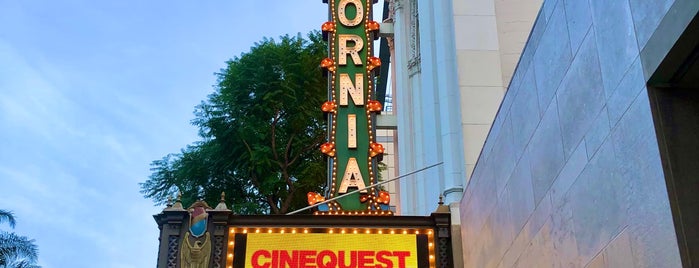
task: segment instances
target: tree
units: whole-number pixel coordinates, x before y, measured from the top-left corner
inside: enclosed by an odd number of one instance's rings
[[[310,191],[321,191],[326,178],[326,167],[322,154],[316,150],[325,139],[325,118],[319,107],[327,99],[327,79],[322,76],[319,62],[327,53],[327,48],[319,32],[311,32],[306,40],[301,36],[282,36],[279,41],[267,38],[255,44],[250,51],[227,62],[227,68],[217,74],[218,80],[213,94],[195,108],[195,119],[191,122],[199,128],[199,134],[202,139],[174,154],[152,162],[152,173],[148,180],[141,184],[141,192],[157,204],[163,204],[169,196],[182,192],[183,202],[190,203],[199,198],[216,203],[222,190],[227,193],[227,197],[233,204],[233,210],[240,214],[256,214],[265,213],[282,214],[306,205],[306,193]]]
[[[38,249],[33,240],[23,236],[20,236],[10,232],[0,231],[0,267],[15,268],[32,268],[41,267],[36,264],[38,258]],[[14,228],[16,222],[13,214],[9,211],[0,209],[0,223],[4,222],[8,222],[11,228]]]

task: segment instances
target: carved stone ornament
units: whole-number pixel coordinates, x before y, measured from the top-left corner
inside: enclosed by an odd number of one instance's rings
[[[225,252],[224,251],[224,236],[220,236],[216,235],[218,236],[214,236],[214,248],[213,252],[214,252],[213,256],[214,260],[214,268],[218,268],[222,267],[221,264]]]
[[[168,245],[167,264],[167,268],[175,268],[177,263],[177,259],[178,247],[179,236],[175,235],[172,235],[168,237]]]
[[[181,268],[208,268],[210,258],[211,254],[211,248],[210,233],[206,232],[203,241],[197,240],[196,237],[194,242],[190,241],[190,234],[191,233],[187,232],[183,241],[181,249]]]
[[[409,60],[407,65],[408,69],[408,73],[410,77],[421,72],[421,60],[418,56],[418,58],[414,58]]]
[[[420,45],[419,22],[419,17],[417,0],[410,0],[410,9],[409,40],[409,53],[408,68],[410,76],[421,72],[420,59]]]
[[[393,4],[394,10],[398,10],[402,8],[403,8],[404,4],[403,1],[405,0],[394,0],[390,2]]]

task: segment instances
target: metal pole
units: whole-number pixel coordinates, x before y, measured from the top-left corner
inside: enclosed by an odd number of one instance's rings
[[[415,174],[423,171],[443,164],[443,162],[440,162],[414,171],[399,176],[392,179],[367,186],[363,188],[348,192],[345,195],[353,194],[370,188],[388,183],[393,181],[398,180],[407,176]],[[338,199],[344,197],[345,196],[339,196],[320,202],[310,206],[287,213],[286,215],[292,215],[302,211],[304,211],[318,206]]]

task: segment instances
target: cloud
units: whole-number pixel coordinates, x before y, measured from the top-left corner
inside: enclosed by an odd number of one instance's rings
[[[78,100],[70,98],[70,89],[59,88],[62,73],[56,69],[47,75],[51,65],[34,62],[34,66],[7,42],[0,42],[0,62],[8,63],[0,71],[0,124],[4,130],[0,135],[1,140],[11,141],[0,153],[0,193],[0,207],[15,211],[19,219],[17,232],[36,239],[41,251],[40,258],[45,267],[90,267],[94,260],[83,258],[86,253],[99,258],[109,267],[111,263],[137,267],[153,264],[157,245],[157,228],[150,217],[156,209],[138,194],[137,181],[147,173],[147,161],[140,157],[146,150],[136,137],[145,130],[135,130],[139,134],[130,135],[128,123],[119,120],[135,120],[137,115],[130,114],[94,113],[79,102],[96,101],[89,98]],[[124,259],[124,254],[140,255],[141,259]],[[131,112],[138,114],[143,112],[132,107]],[[127,126],[114,128],[113,124],[123,124]],[[134,169],[137,164],[144,167]],[[141,241],[150,235],[148,241]]]

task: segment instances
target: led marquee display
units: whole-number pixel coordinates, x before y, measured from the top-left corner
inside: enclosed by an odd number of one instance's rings
[[[227,267],[232,268],[379,268],[434,267],[435,263],[434,248],[434,237],[432,229],[396,229],[374,228],[268,228],[242,227],[244,228],[229,228]]]
[[[393,267],[399,268],[412,267],[417,267],[416,236],[396,234],[392,235],[365,234],[349,235],[325,234],[299,234],[295,235],[283,234],[254,234],[247,234],[245,267],[260,268],[305,267],[331,268],[340,267],[346,268]]]

